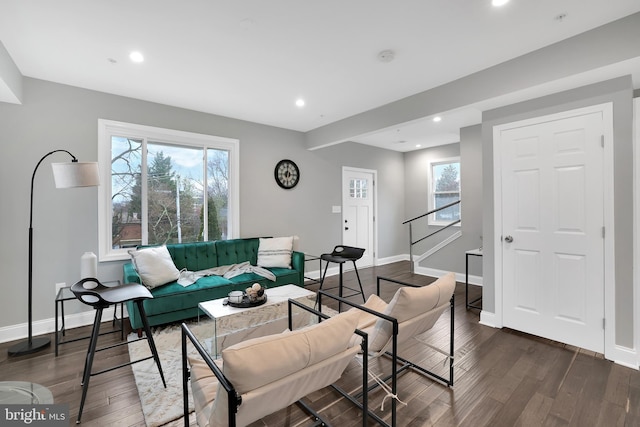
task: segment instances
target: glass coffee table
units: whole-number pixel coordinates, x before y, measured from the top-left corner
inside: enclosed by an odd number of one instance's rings
[[[218,358],[222,349],[248,339],[283,332],[288,326],[288,300],[292,299],[312,308],[315,304],[316,298],[315,293],[296,285],[285,285],[266,289],[267,300],[264,304],[253,307],[238,308],[223,304],[226,298],[207,301],[198,304],[199,311],[207,315],[212,321],[211,328],[200,328],[203,332],[197,334],[199,339],[213,358]],[[308,324],[313,320],[311,314],[295,307],[293,313],[295,328]],[[200,314],[198,320],[199,326],[206,326],[201,324]]]

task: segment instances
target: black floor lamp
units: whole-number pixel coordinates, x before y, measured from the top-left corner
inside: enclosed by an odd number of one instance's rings
[[[38,168],[43,161],[49,156],[55,153],[64,152],[71,156],[72,161],[67,163],[53,163],[52,166],[56,188],[65,188],[95,186],[99,185],[99,175],[97,162],[88,162],[80,163],[75,156],[66,150],[59,149],[50,152],[43,156],[37,164],[33,172],[31,183],[30,210],[29,229],[28,288],[28,338],[8,348],[8,354],[12,356],[26,354],[36,352],[46,347],[50,344],[50,339],[46,337],[33,338],[32,325],[33,261],[33,192],[35,175]]]

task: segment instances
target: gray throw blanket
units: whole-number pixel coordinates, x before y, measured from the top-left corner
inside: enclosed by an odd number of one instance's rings
[[[181,270],[177,283],[184,287],[188,286],[196,282],[199,278],[213,275],[222,276],[229,279],[244,273],[248,273],[252,272],[275,282],[276,278],[272,272],[262,267],[251,265],[249,261],[247,261],[242,263],[223,266],[197,271],[189,271],[185,269]]]

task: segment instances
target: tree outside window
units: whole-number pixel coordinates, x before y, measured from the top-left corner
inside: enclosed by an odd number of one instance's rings
[[[460,183],[460,164],[459,159],[436,162],[431,164],[431,193],[429,210],[433,210],[459,200],[461,192]],[[437,212],[430,216],[429,221],[430,225],[444,225],[461,219],[460,214],[460,205],[458,204],[448,208]]]

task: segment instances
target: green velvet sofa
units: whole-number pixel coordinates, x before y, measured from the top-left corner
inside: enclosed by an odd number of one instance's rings
[[[144,309],[151,326],[165,324],[191,318],[198,316],[198,303],[224,297],[234,290],[244,290],[255,282],[270,288],[288,284],[304,285],[304,253],[293,251],[291,261],[291,268],[267,268],[277,276],[275,282],[254,273],[244,273],[230,279],[219,276],[202,277],[195,283],[185,287],[175,282],[151,289],[154,299],[144,300]],[[198,271],[216,267],[235,264],[250,261],[251,265],[256,265],[259,245],[259,238],[238,239],[165,245],[178,270]],[[132,262],[123,264],[123,283],[141,283],[141,280]],[[132,302],[127,302],[127,308],[131,325],[134,330],[142,328],[142,322],[136,305]]]

